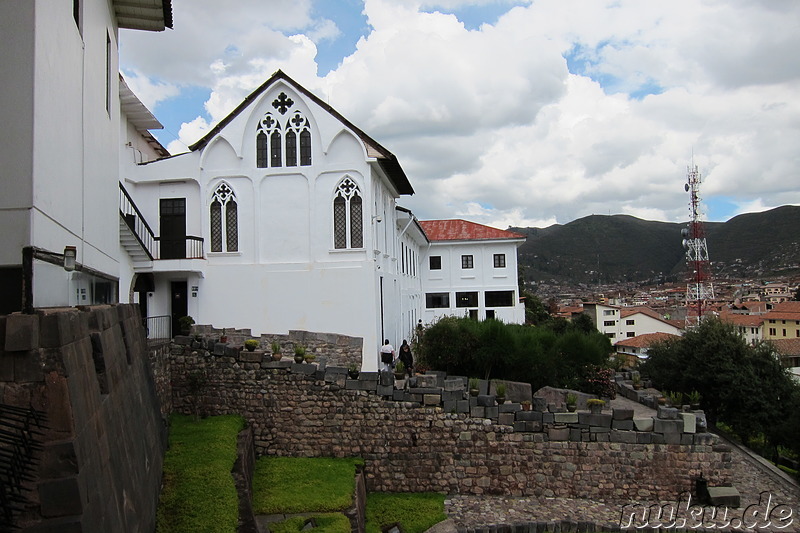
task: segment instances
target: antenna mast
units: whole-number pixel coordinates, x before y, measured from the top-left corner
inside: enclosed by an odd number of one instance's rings
[[[709,301],[714,299],[713,283],[711,277],[710,263],[704,229],[701,219],[699,189],[701,177],[696,165],[687,168],[687,182],[684,189],[690,193],[690,219],[686,229],[682,229],[683,245],[686,250],[688,273],[688,279],[686,295],[686,329],[696,327],[702,320],[709,306]]]

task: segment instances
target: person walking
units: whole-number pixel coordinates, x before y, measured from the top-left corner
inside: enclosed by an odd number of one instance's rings
[[[406,340],[403,340],[401,345],[399,349],[399,359],[403,364],[405,368],[405,371],[410,378],[413,374],[412,368],[413,366],[413,356],[409,345]]]
[[[384,339],[384,345],[380,348],[381,364],[381,371],[387,372],[391,372],[391,365],[393,364],[395,356],[395,351],[393,347],[390,343],[388,339]]]

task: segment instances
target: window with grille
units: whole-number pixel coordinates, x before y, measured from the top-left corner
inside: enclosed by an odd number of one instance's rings
[[[497,268],[505,268],[506,266],[506,259],[505,254],[494,254],[493,259],[494,267]]]
[[[462,265],[462,269],[470,269],[474,268],[473,256],[471,255],[462,255],[461,258]]]
[[[363,248],[363,202],[359,187],[350,177],[345,177],[339,184],[336,190],[336,195],[333,201],[333,226],[334,248],[338,249],[357,248]]]
[[[238,252],[238,206],[233,190],[228,184],[223,182],[215,189],[210,206],[210,214],[211,252]]]

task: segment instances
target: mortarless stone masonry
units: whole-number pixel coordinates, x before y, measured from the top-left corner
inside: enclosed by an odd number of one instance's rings
[[[197,345],[172,347],[173,404],[176,411],[189,412],[198,403],[207,415],[241,413],[251,426],[257,455],[308,456],[363,456],[367,488],[373,491],[403,492],[436,491],[448,493],[551,496],[616,501],[673,499],[692,488],[692,480],[701,473],[715,486],[730,482],[730,451],[725,447],[715,445],[712,437],[688,434],[687,444],[666,444],[662,434],[611,429],[611,414],[606,427],[576,424],[556,426],[551,414],[543,424],[546,413],[516,412],[522,425],[517,431],[492,419],[472,418],[465,412],[447,412],[441,407],[422,406],[432,391],[422,388],[423,394],[400,395],[401,402],[375,393],[381,385],[376,374],[362,375],[360,380],[346,379],[343,369],[329,368],[327,372],[317,371],[316,365],[298,365],[288,362],[257,361],[252,357],[227,348],[223,355],[215,355]],[[187,386],[187,375],[200,372],[208,381],[200,394],[191,394]],[[563,442],[548,438],[549,430],[564,428]],[[500,415],[498,407],[482,407],[484,413],[491,409],[497,421]],[[419,401],[401,401],[410,397]]]

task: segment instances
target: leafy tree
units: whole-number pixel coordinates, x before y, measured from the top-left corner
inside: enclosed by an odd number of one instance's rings
[[[787,410],[798,395],[798,386],[782,367],[772,345],[766,342],[750,347],[732,325],[715,319],[706,319],[697,328],[688,332],[681,338],[660,343],[651,347],[647,360],[641,370],[652,378],[655,385],[663,390],[672,390],[686,394],[694,390],[702,391],[702,406],[706,412],[710,422],[723,421],[731,426],[741,439],[746,442],[757,434],[764,434],[772,447],[796,439],[797,435],[789,439],[785,431]]]

